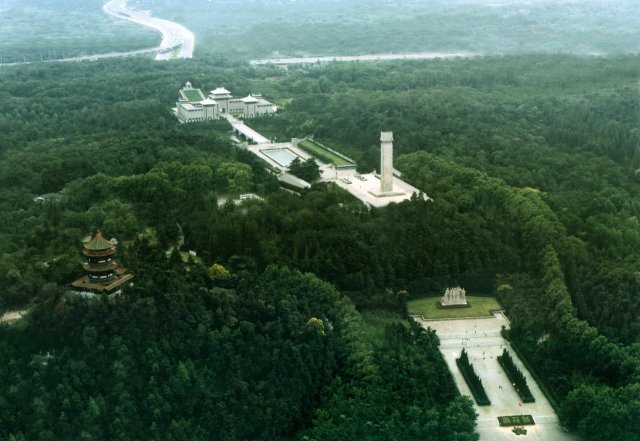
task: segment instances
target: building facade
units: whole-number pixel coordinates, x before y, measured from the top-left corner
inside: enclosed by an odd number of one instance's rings
[[[277,109],[275,105],[266,100],[259,94],[251,94],[244,98],[234,98],[228,90],[223,87],[219,87],[211,91],[206,98],[201,90],[193,87],[191,83],[187,82],[183,88],[179,91],[180,95],[179,99],[173,112],[181,123],[218,119],[227,113],[246,118],[252,118],[258,116],[275,113]]]

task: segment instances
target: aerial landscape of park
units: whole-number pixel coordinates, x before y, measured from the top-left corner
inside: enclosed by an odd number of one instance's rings
[[[0,378],[0,441],[108,440],[201,441],[219,440],[308,441],[640,441],[640,3],[630,0],[116,0],[0,0]]]

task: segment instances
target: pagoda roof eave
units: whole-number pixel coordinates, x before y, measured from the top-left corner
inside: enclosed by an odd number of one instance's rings
[[[85,271],[94,273],[97,272],[102,272],[111,270],[115,270],[118,266],[116,261],[112,259],[112,261],[102,265],[97,265],[86,263],[82,265]]]
[[[90,239],[83,243],[83,247],[88,250],[98,251],[110,249],[114,248],[115,246],[113,242],[104,238],[101,232],[98,228],[93,234]]]
[[[89,291],[99,293],[104,293],[108,294],[115,291],[134,278],[133,274],[127,272],[125,273],[119,274],[108,282],[104,283],[93,282],[88,279],[88,276],[85,276],[72,282],[71,287],[79,291]]]
[[[83,248],[82,252],[84,256],[91,257],[103,257],[107,256],[114,255],[116,251],[114,246],[113,248],[102,250],[93,250],[85,248]]]

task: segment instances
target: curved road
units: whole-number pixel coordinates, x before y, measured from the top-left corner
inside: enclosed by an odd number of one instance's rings
[[[128,10],[126,6],[127,0],[111,0],[102,7],[104,12],[117,18],[132,21],[139,24],[156,29],[162,34],[162,40],[160,46],[151,51],[158,51],[155,60],[165,60],[173,58],[173,51],[178,50],[180,55],[176,58],[192,58],[195,41],[195,37],[193,33],[182,25],[163,19],[152,17],[149,13],[140,11]]]
[[[162,35],[161,44],[157,47],[121,52],[116,52],[48,60],[41,60],[47,62],[93,61],[101,59],[128,57],[149,54],[156,54],[155,60],[167,60],[173,58],[192,58],[195,42],[195,35],[183,26],[170,21],[153,17],[149,13],[129,10],[125,7],[127,0],[111,0],[102,7],[104,12],[117,18],[132,21],[158,30]],[[32,60],[23,62],[3,63],[0,66],[10,66],[32,64]],[[173,55],[177,51],[179,56]]]

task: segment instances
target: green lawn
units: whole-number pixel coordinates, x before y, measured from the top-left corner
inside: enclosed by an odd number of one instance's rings
[[[442,309],[438,307],[438,303],[442,297],[428,297],[412,300],[408,302],[408,313],[414,315],[421,315],[425,318],[429,319],[469,317],[490,316],[492,311],[502,309],[502,308],[495,298],[491,297],[477,296],[465,296],[471,307],[465,308]]]
[[[192,102],[198,102],[202,100],[202,97],[198,89],[193,89],[195,90],[183,90],[184,94],[189,101]]]
[[[331,163],[337,166],[353,165],[353,162],[348,161],[343,158],[324,148],[310,140],[304,140],[298,144],[298,147],[322,161]]]

